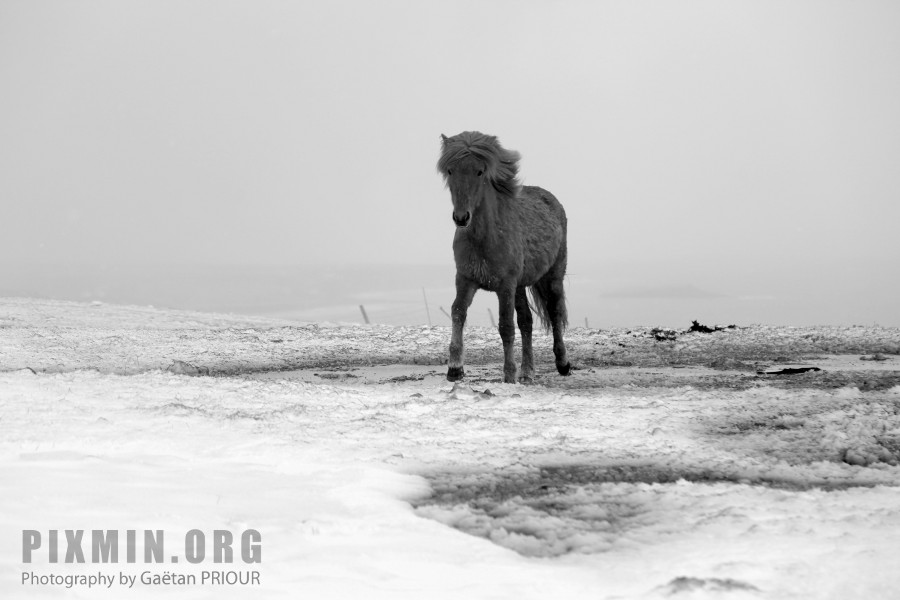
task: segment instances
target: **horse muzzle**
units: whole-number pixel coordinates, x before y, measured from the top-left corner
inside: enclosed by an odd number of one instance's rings
[[[469,224],[471,220],[471,212],[467,211],[459,217],[455,211],[453,213],[453,220],[458,228],[466,228]]]

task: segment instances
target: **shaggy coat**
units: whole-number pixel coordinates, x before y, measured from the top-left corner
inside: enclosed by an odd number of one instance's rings
[[[556,366],[560,374],[568,374],[570,368],[562,336],[567,320],[563,283],[567,258],[566,234],[567,222],[564,208],[551,193],[539,187],[521,186],[518,180],[519,153],[502,148],[496,137],[476,132],[465,132],[452,137],[442,136],[442,152],[437,165],[451,193],[454,221],[457,226],[453,243],[456,266],[456,296],[452,311],[453,323],[447,379],[452,381],[464,377],[462,333],[468,309],[476,291],[482,289],[497,293],[499,302],[499,329],[504,348],[504,382],[516,382],[516,369],[513,352],[515,334],[514,313],[522,336],[522,359],[521,380],[531,382],[534,376],[532,344],[532,317],[525,290],[530,287],[535,310],[545,328],[553,331]]]

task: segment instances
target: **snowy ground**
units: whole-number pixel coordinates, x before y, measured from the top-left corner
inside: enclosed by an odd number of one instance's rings
[[[22,574],[190,574],[215,569],[260,572],[260,586],[171,585],[165,591],[179,597],[352,598],[896,598],[900,583],[897,556],[900,516],[900,330],[868,327],[781,328],[757,326],[707,333],[573,329],[567,339],[577,368],[568,379],[554,375],[548,337],[537,337],[538,378],[534,386],[501,384],[499,336],[486,328],[467,330],[467,380],[455,387],[443,379],[448,328],[331,326],[135,307],[0,298],[0,597],[142,597],[160,594],[159,585],[96,587],[22,584]],[[23,565],[22,530],[93,530],[165,530],[167,556],[182,554],[185,531],[226,529],[238,535],[249,527],[262,532],[262,563],[234,563],[90,564],[79,564],[49,563],[44,547]],[[765,374],[803,365],[821,369],[793,375]]]

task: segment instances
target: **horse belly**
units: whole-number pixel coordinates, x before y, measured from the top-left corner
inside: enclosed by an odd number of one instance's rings
[[[546,203],[539,201],[534,204],[524,220],[523,269],[520,285],[533,285],[555,265],[559,257],[562,247],[565,242],[564,226]]]
[[[533,285],[547,273],[556,262],[559,252],[559,243],[543,246],[539,248],[532,246],[527,247],[524,262],[522,275],[520,279],[520,285],[528,286]]]

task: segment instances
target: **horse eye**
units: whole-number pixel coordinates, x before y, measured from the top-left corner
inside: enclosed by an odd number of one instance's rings
[[[448,169],[447,171],[447,175],[449,176],[452,175],[452,171]]]
[[[483,171],[481,170],[480,170],[477,172],[477,176],[480,177],[483,175]]]

